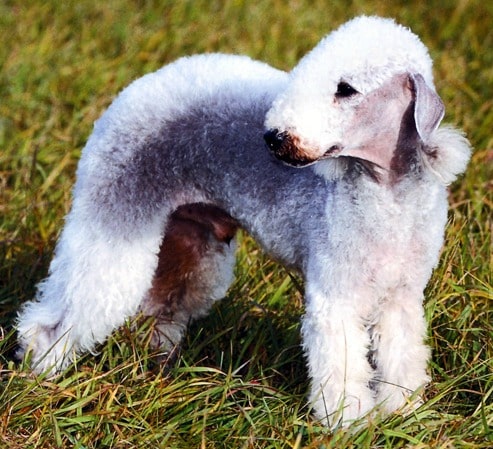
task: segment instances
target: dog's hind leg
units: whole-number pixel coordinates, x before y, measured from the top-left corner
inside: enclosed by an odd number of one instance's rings
[[[171,215],[159,253],[159,261],[152,284],[141,306],[141,311],[144,316],[152,316],[156,318],[151,336],[151,346],[161,352],[160,359],[164,362],[175,354],[190,321],[206,314],[214,301],[223,298],[233,279],[234,255],[235,250],[234,237],[238,228],[238,223],[226,213],[217,207],[202,203],[182,205]]]
[[[112,331],[123,324],[125,319],[135,314],[143,297],[150,287],[157,262],[157,254],[162,237],[163,220],[158,217],[143,224],[131,234],[126,235],[119,231],[118,222],[113,226],[103,226],[94,219],[94,208],[75,202],[59,241],[50,268],[48,278],[39,284],[37,298],[24,306],[18,318],[18,329],[20,349],[19,357],[31,352],[31,365],[36,372],[58,372],[71,362],[75,353],[94,349],[95,344],[103,342]]]

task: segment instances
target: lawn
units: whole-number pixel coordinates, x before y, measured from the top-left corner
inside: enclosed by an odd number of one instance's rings
[[[0,4],[0,308],[0,448],[8,448],[372,448],[493,448],[493,167],[493,3],[482,0],[377,1],[311,0],[222,0],[107,0],[3,0]],[[373,420],[369,427],[329,432],[312,419],[306,401],[308,384],[299,335],[299,319],[303,312],[302,287],[293,275],[264,256],[249,236],[240,236],[236,281],[225,299],[207,317],[192,325],[178,361],[166,373],[157,370],[148,346],[149,328],[144,324],[137,333],[131,323],[114,333],[96,354],[84,355],[56,380],[32,376],[26,366],[14,361],[16,309],[33,297],[36,283],[44,277],[70,201],[77,162],[92,125],[118,92],[133,80],[183,55],[205,52],[242,53],[288,70],[329,31],[350,18],[361,13],[394,17],[420,35],[433,56],[437,89],[446,106],[446,121],[464,129],[475,148],[467,173],[451,186],[449,223],[440,263],[427,287],[425,307],[429,323],[429,343],[434,353],[429,367],[433,380],[426,393],[426,403],[414,413]]]

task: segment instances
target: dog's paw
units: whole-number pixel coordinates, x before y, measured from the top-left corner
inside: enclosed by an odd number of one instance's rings
[[[315,416],[325,425],[333,429],[339,427],[348,427],[364,419],[373,409],[375,405],[375,401],[374,396],[369,388],[363,388],[356,394],[346,394],[343,400],[335,401],[328,398],[324,400],[321,398],[313,403],[314,411]]]
[[[71,345],[69,341],[69,332],[60,332],[60,326],[44,326],[39,324],[26,329],[19,329],[18,349],[15,356],[20,360],[24,360],[30,366],[34,373],[39,374],[43,373],[51,377],[58,373],[69,364],[72,359]]]
[[[414,391],[392,384],[387,384],[380,386],[379,392],[377,398],[377,402],[382,413],[386,414],[390,414],[394,412],[399,411],[406,414],[416,409],[424,403],[421,395],[425,385],[426,385],[427,381],[423,381],[423,385]]]

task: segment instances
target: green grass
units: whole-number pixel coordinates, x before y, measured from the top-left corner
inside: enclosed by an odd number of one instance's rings
[[[317,448],[493,448],[493,246],[491,236],[493,221],[493,5],[483,0],[386,1],[382,2],[333,0],[183,1],[3,0],[0,4],[0,286],[0,448],[14,448]],[[241,239],[237,277],[228,297],[205,319],[192,325],[178,363],[165,373],[158,373],[148,349],[148,328],[137,334],[127,326],[117,332],[93,355],[84,355],[56,381],[33,376],[12,358],[15,342],[13,319],[21,303],[32,298],[36,282],[43,278],[70,202],[70,192],[78,157],[97,117],[123,87],[136,78],[184,54],[216,51],[247,54],[287,70],[327,32],[359,13],[393,16],[416,31],[428,46],[435,61],[436,86],[447,107],[446,120],[463,128],[476,149],[466,175],[451,187],[450,221],[441,261],[426,291],[426,307],[433,358],[430,368],[434,380],[426,394],[427,402],[411,416],[395,415],[353,432],[329,432],[311,419],[306,400],[308,384],[299,338],[299,318],[302,313],[302,294],[287,272],[264,257],[248,236]]]

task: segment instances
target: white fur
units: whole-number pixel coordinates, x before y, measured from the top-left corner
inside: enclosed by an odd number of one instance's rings
[[[210,55],[184,58],[129,85],[97,123],[80,160],[73,205],[57,247],[48,278],[40,284],[37,300],[26,305],[19,317],[19,338],[23,352],[31,351],[35,371],[60,370],[72,360],[75,353],[92,348],[137,311],[151,285],[159,249],[170,214],[181,204],[206,201],[226,210],[277,259],[301,271],[306,281],[306,311],[301,328],[311,382],[310,399],[317,417],[332,426],[359,419],[379,404],[386,413],[401,408],[429,379],[426,370],[429,351],[423,342],[427,332],[422,309],[423,291],[438,260],[446,222],[447,206],[446,185],[465,169],[470,151],[467,139],[450,127],[436,129],[442,112],[433,84],[431,60],[425,47],[413,33],[389,20],[363,17],[355,19],[325,38],[289,75],[240,56]],[[294,169],[273,160],[261,140],[264,128],[283,131],[313,163],[312,168]],[[202,265],[212,301],[225,292],[231,276],[231,251],[222,256],[212,254]],[[401,126],[418,93],[431,101],[421,113],[426,136],[403,138]],[[421,137],[410,150],[414,161],[395,165],[394,152]],[[334,95],[341,80],[350,84],[360,93],[348,99],[337,99]],[[181,339],[183,329],[171,326],[159,329],[172,341]],[[325,152],[336,145],[340,152],[329,158]]]
[[[266,128],[290,129],[306,146],[319,149],[321,153],[332,145],[340,142],[348,129],[349,122],[347,114],[341,114],[333,106],[332,96],[340,80],[346,81],[363,94],[371,92],[395,74],[413,71],[422,75],[429,86],[433,86],[430,57],[426,48],[417,37],[404,27],[398,26],[392,21],[379,21],[378,26],[373,26],[375,18],[359,17],[347,23],[321,41],[311,52],[304,57],[290,75],[290,83],[288,89],[276,99],[266,118]],[[324,64],[319,63],[324,58]]]
[[[431,148],[447,148],[447,152],[437,151],[436,159],[426,160],[431,171],[443,185],[449,185],[457,178],[457,174],[463,173],[466,168],[470,156],[469,145],[468,141],[465,136],[454,128],[446,125],[436,130],[433,134],[429,144]]]

